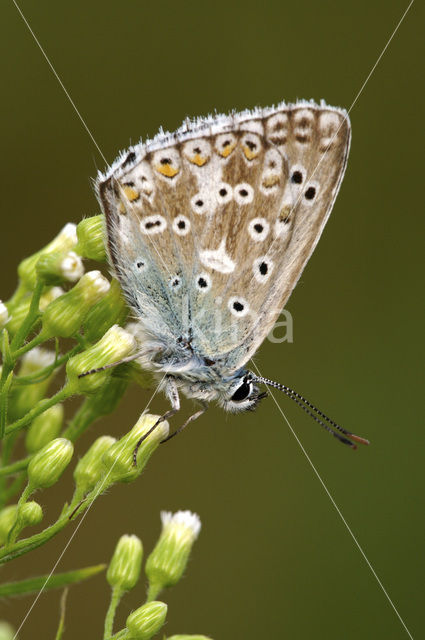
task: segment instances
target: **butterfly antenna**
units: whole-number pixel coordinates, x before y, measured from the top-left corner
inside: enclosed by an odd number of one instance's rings
[[[118,361],[100,367],[85,371],[77,376],[78,378],[82,378],[86,376],[101,372],[109,369],[117,367],[119,365],[133,361],[140,357],[142,355],[139,351]]]
[[[358,449],[354,442],[367,445],[370,444],[368,440],[348,431],[327,416],[306,399],[295,391],[283,384],[275,382],[269,379],[262,377],[254,377],[253,381],[275,388],[283,392],[299,406],[319,424],[341,442],[349,446],[354,449]],[[332,429],[329,424],[335,428]],[[325,420],[328,424],[322,421]],[[319,415],[323,420],[318,417]]]

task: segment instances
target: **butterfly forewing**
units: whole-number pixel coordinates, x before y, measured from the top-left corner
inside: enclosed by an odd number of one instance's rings
[[[190,332],[191,348],[229,372],[243,365],[259,346],[288,298],[317,242],[329,214],[343,176],[350,139],[349,123],[343,111],[309,102],[272,109],[210,118],[187,124],[173,135],[162,134],[148,144],[137,146],[121,159],[99,183],[99,194],[106,216],[111,257],[128,300],[149,332],[173,341]]]

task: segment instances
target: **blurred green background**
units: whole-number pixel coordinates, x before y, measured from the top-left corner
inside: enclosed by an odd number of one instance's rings
[[[371,439],[372,445],[355,453],[330,438],[283,395],[278,401],[414,637],[423,629],[423,505],[420,500],[423,460],[422,357],[424,319],[418,301],[422,296],[419,268],[423,251],[423,179],[419,168],[423,155],[423,81],[419,80],[424,10],[415,2],[352,110],[353,142],[346,176],[327,228],[287,307],[294,317],[294,344],[264,344],[256,360],[261,372],[295,388],[348,428]],[[192,509],[201,515],[203,527],[184,580],[165,595],[169,610],[166,633],[206,633],[216,640],[279,638],[339,640],[365,638],[403,639],[408,637],[271,398],[254,414],[230,416],[215,408],[182,435],[156,453],[142,477],[132,484],[115,487],[94,505],[57,568],[65,570],[108,560],[121,533],[137,533],[149,551],[159,532],[159,509]],[[404,2],[287,2],[113,2],[109,0],[65,3],[20,1],[20,6],[108,161],[131,142],[154,134],[160,126],[173,131],[185,117],[304,98],[325,99],[329,103],[349,108],[408,4]],[[47,242],[66,222],[99,212],[90,181],[105,165],[11,1],[3,2],[0,10],[1,36],[2,221],[0,261],[0,298],[7,299],[14,289],[18,262]],[[109,592],[102,576],[70,590],[65,638],[100,638]],[[134,388],[115,415],[96,424],[77,445],[80,454],[102,433],[121,435],[133,425],[151,394]],[[3,573],[5,580],[49,572],[71,534],[71,527],[46,546],[18,560]],[[20,639],[53,638],[59,613],[59,592],[43,594],[20,632]],[[51,522],[72,487],[70,469],[58,485],[38,496]],[[1,604],[0,617],[19,625],[33,600],[28,598]],[[143,601],[143,583],[120,606],[118,624]],[[156,397],[150,409],[157,414],[166,410],[166,400]]]

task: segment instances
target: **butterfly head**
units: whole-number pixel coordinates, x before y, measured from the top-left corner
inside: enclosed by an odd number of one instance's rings
[[[223,407],[230,412],[236,412],[250,410],[254,410],[262,398],[267,396],[267,392],[260,392],[258,387],[254,383],[254,376],[248,371],[244,370],[231,380],[222,401]]]

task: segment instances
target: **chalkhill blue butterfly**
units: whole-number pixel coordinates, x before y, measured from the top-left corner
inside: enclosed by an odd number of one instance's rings
[[[175,133],[160,133],[151,140],[129,148],[97,182],[97,193],[106,218],[107,242],[111,263],[137,323],[140,349],[132,358],[139,358],[143,365],[156,373],[172,407],[160,420],[168,419],[180,409],[179,391],[200,403],[200,408],[174,434],[203,413],[212,400],[232,412],[253,409],[266,394],[259,391],[259,383],[282,390],[339,440],[355,448],[354,442],[368,442],[342,428],[289,387],[258,376],[245,367],[270,331],[292,291],[318,241],[331,210],[344,175],[350,144],[350,123],[345,110],[302,100],[293,104],[185,121]]]

